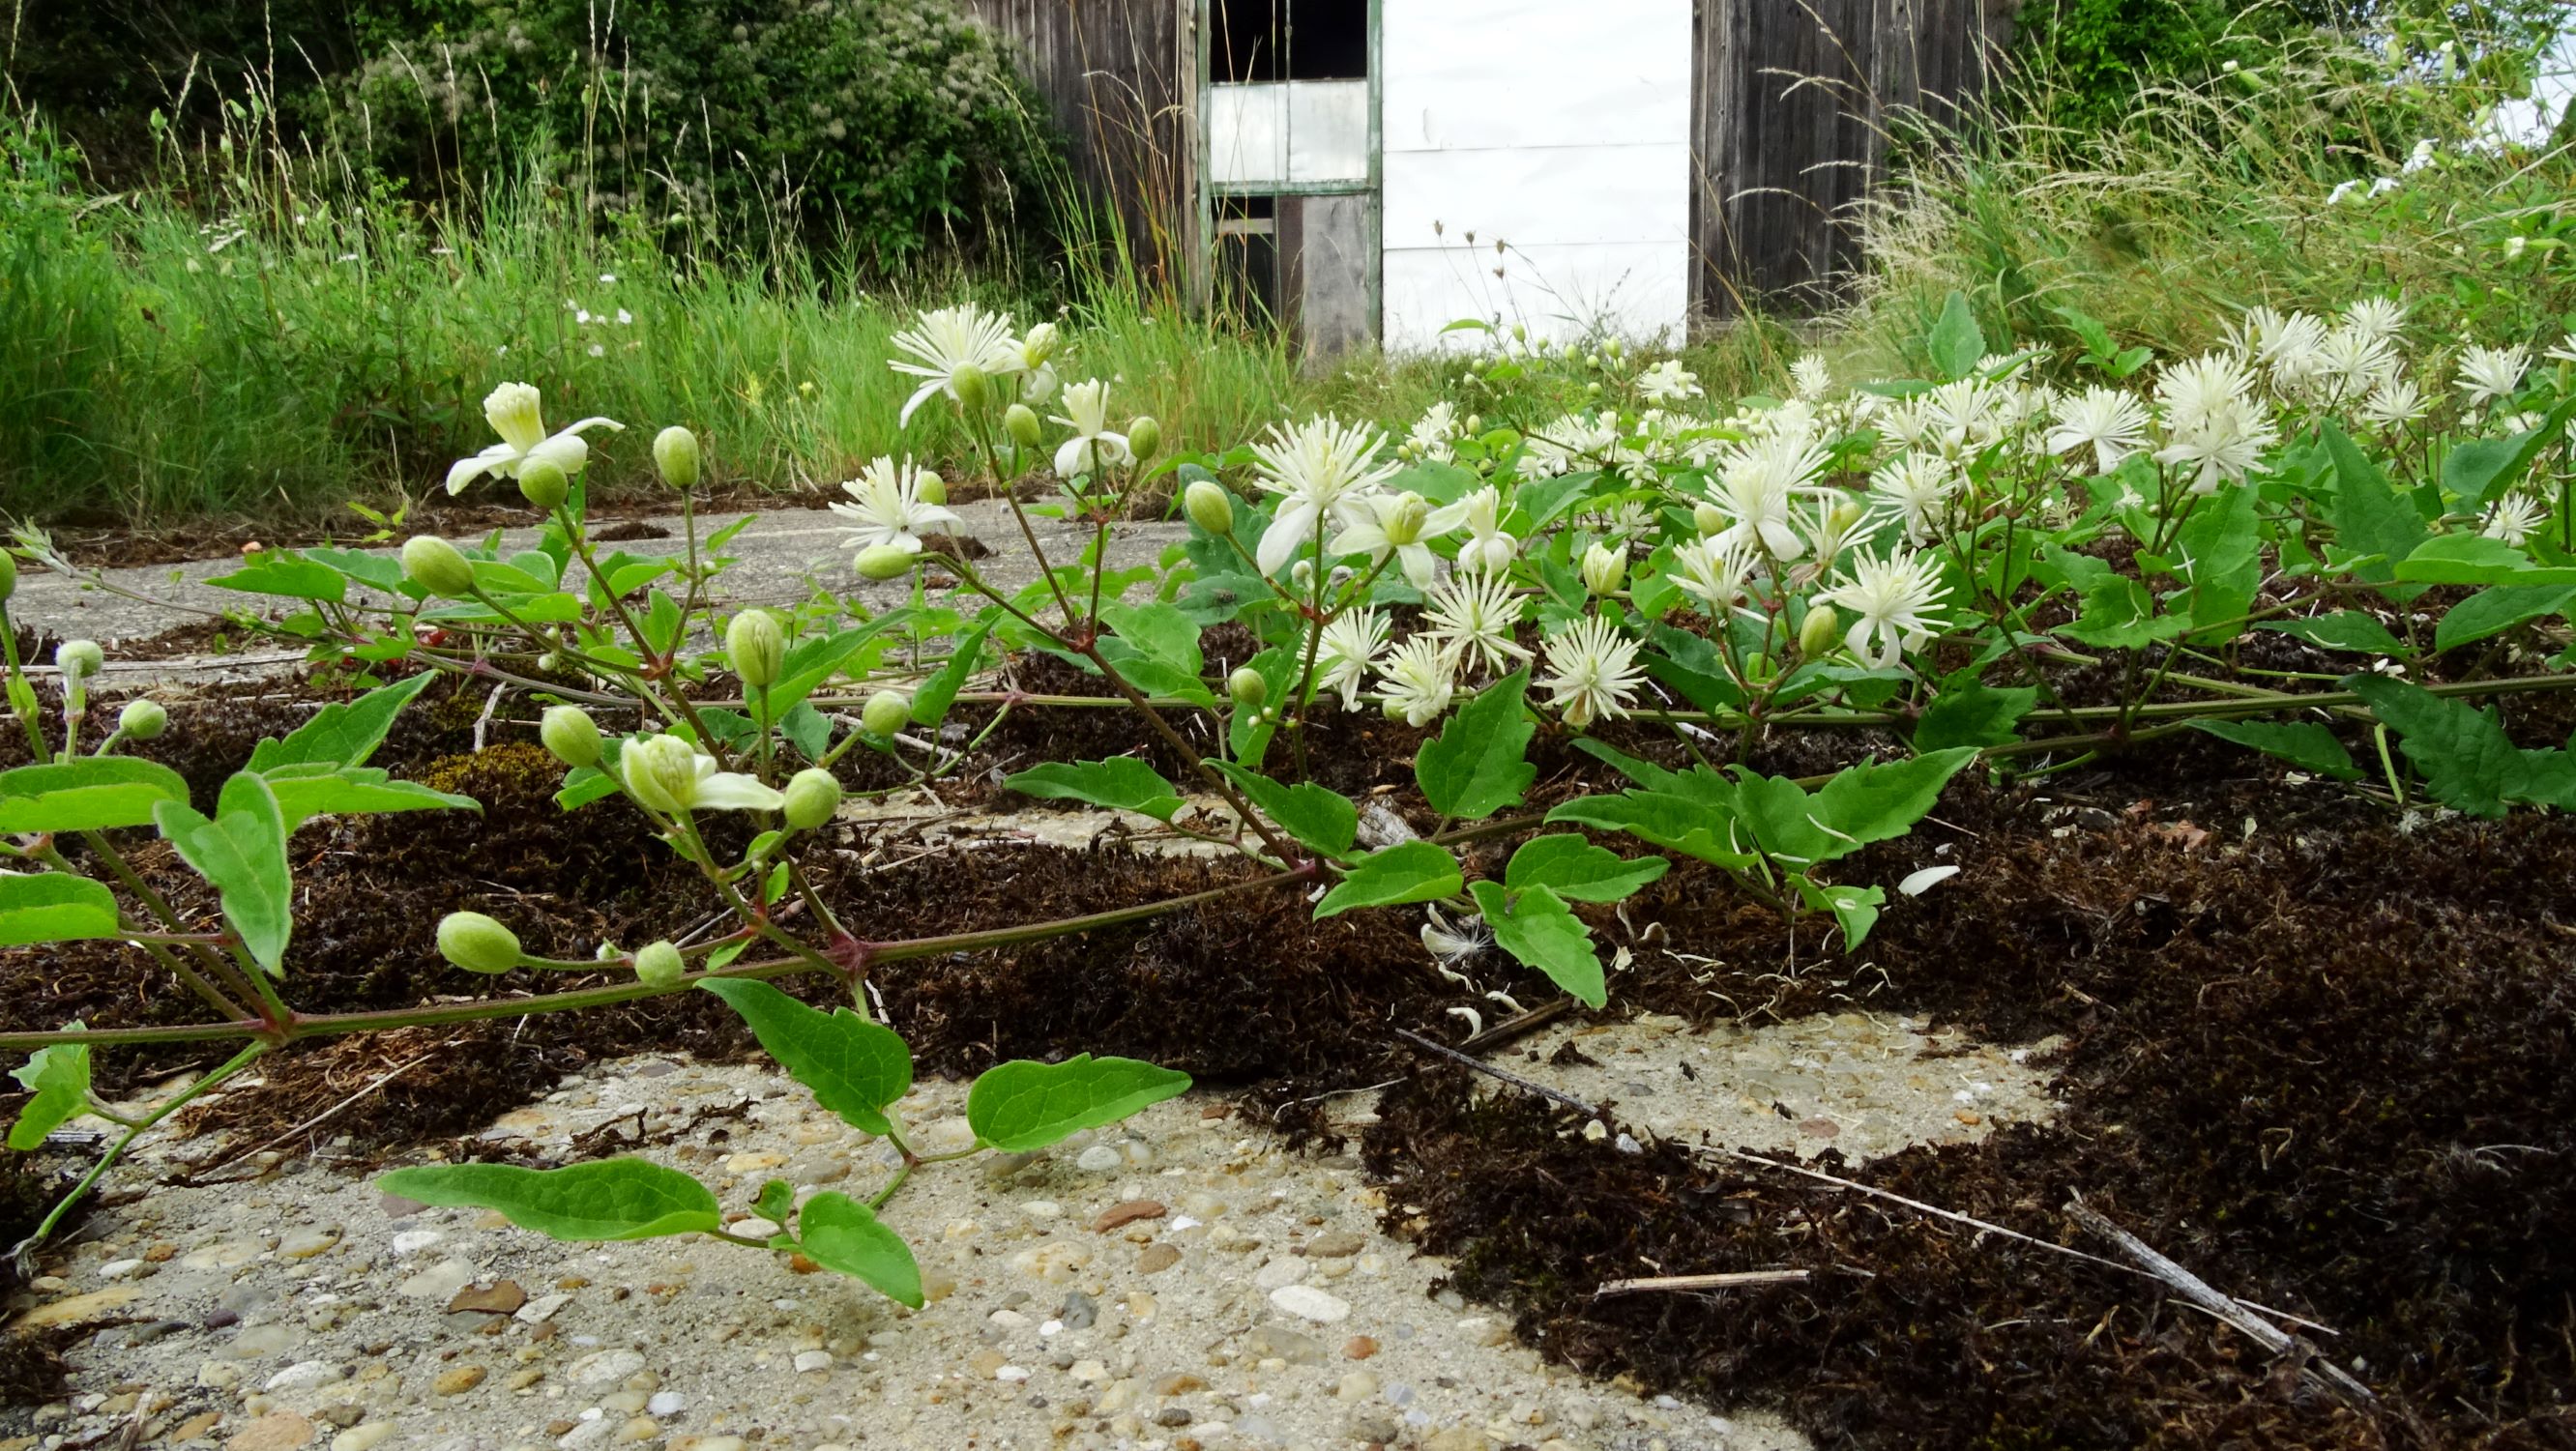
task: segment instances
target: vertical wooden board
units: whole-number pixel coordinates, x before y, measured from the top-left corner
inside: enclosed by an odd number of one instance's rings
[[[1363,193],[1282,199],[1283,216],[1291,199],[1298,202],[1299,221],[1293,270],[1283,249],[1283,272],[1293,272],[1297,336],[1308,368],[1320,368],[1370,340],[1376,331],[1375,296],[1379,260],[1373,215],[1375,199]]]

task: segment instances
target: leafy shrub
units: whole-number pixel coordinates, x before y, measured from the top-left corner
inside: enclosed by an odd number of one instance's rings
[[[470,183],[505,175],[530,147],[552,147],[594,213],[638,212],[663,223],[760,220],[851,245],[882,267],[933,250],[985,250],[1038,211],[1055,145],[1041,106],[993,39],[941,0],[738,0],[630,5],[606,13],[584,0],[530,0],[530,4],[474,4],[427,36],[386,45],[311,105],[346,148],[427,197],[452,173]]]

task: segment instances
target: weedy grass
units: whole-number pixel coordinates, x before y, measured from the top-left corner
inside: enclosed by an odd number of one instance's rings
[[[1987,97],[1956,118],[1906,117],[1896,185],[1859,215],[1864,256],[1833,348],[1864,370],[1902,365],[1954,288],[2025,343],[2066,347],[2078,341],[2059,310],[2071,308],[2100,320],[2121,340],[2173,356],[2213,346],[2247,307],[2327,311],[2366,295],[2402,299],[2433,332],[2551,345],[2567,326],[2576,298],[2561,204],[2572,176],[2566,137],[2507,139],[2494,116],[2517,92],[2532,57],[2491,39],[2459,34],[2450,56],[2420,40],[2398,59],[2323,34],[2201,83],[2151,85],[2117,125],[2093,132],[2052,124],[2063,79],[2038,71],[2009,72]]]

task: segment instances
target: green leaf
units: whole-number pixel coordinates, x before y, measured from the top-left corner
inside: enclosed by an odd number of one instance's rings
[[[718,1230],[722,1224],[719,1203],[705,1185],[685,1173],[640,1159],[621,1157],[541,1171],[500,1164],[429,1165],[401,1169],[378,1177],[380,1191],[438,1207],[473,1207],[496,1211],[515,1224],[566,1241],[622,1241]]]
[[[2445,651],[2504,633],[2532,620],[2565,612],[2576,599],[2576,586],[2545,587],[2497,585],[2465,599],[2446,612],[2436,629],[2435,648]]]
[[[2313,722],[2280,723],[2199,719],[2190,724],[2207,734],[2275,757],[2303,770],[2338,780],[2350,781],[2361,778],[2348,750],[2327,726]]]
[[[80,758],[65,763],[22,766],[0,773],[0,832],[27,834],[103,829],[149,824],[156,806],[166,802],[186,803],[189,794],[184,779],[164,765],[134,758],[114,756]]]
[[[1972,372],[1987,350],[1986,341],[1967,298],[1958,290],[1948,293],[1943,309],[1928,338],[1928,352],[1935,371],[1948,379],[1962,378]]]
[[[1518,961],[1538,971],[1586,1005],[1598,1009],[1606,1004],[1606,977],[1585,925],[1569,911],[1563,898],[1545,885],[1513,890],[1492,881],[1478,881],[1469,889],[1499,945]]]
[[[1463,888],[1463,874],[1457,859],[1446,849],[1430,841],[1414,840],[1363,857],[1319,902],[1313,914],[1318,921],[1354,909],[1437,900],[1454,895]]]
[[[262,550],[248,557],[242,569],[206,581],[210,586],[236,591],[335,603],[345,601],[347,578],[339,569],[306,558],[293,550]]]
[[[325,705],[307,722],[282,739],[263,739],[253,750],[247,769],[264,773],[281,766],[321,762],[338,766],[363,766],[384,739],[398,713],[427,687],[435,672],[425,671],[404,680],[372,690],[352,701]]]
[[[798,1247],[810,1258],[829,1269],[857,1279],[899,1303],[917,1309],[925,1304],[919,1267],[908,1245],[892,1230],[884,1225],[867,1205],[835,1191],[825,1191],[810,1198],[797,1216]]]
[[[1991,747],[2015,740],[2018,724],[2036,705],[2039,691],[2032,687],[1990,687],[1976,680],[1971,671],[1947,680],[1917,722],[1912,744],[1918,753],[1934,753],[1958,747]]]
[[[765,1050],[814,1095],[818,1103],[862,1131],[883,1137],[892,1130],[883,1110],[902,1098],[912,1085],[912,1058],[903,1037],[842,1007],[826,1013],[806,1005],[766,983],[744,978],[709,978],[697,986],[723,999],[743,1018]]]
[[[2576,417],[2576,397],[2561,402],[2533,428],[2504,440],[2474,440],[2455,444],[2443,459],[2442,484],[2469,511],[2480,511],[2520,481],[2543,451],[2564,435],[2569,422]]]
[[[303,553],[307,559],[324,564],[358,582],[387,594],[399,597],[406,595],[404,574],[399,559],[393,555],[326,546],[306,549]]]
[[[1133,811],[1167,823],[1185,802],[1167,781],[1140,759],[1122,756],[1094,762],[1048,762],[1006,778],[1004,786],[1035,798],[1076,800],[1095,805]]]
[[[2268,622],[2257,628],[2280,632],[2321,649],[2403,658],[2412,653],[2377,618],[2359,611],[2342,610],[2315,617]]]
[[[56,942],[120,937],[118,911],[112,892],[99,882],[66,871],[31,874],[0,873],[0,948]]]
[[[1229,762],[1210,762],[1241,789],[1255,807],[1293,837],[1322,856],[1337,860],[1349,857],[1356,839],[1357,806],[1348,799],[1312,782],[1288,786]]]
[[[1536,767],[1524,758],[1536,727],[1523,705],[1529,674],[1525,668],[1499,680],[1460,706],[1436,738],[1419,747],[1415,764],[1416,780],[1433,809],[1458,820],[1479,820],[1521,800],[1536,776]]]
[[[1099,617],[1115,631],[1118,638],[1140,653],[1182,673],[1195,677],[1203,667],[1199,624],[1176,605],[1158,603],[1138,606],[1112,604],[1103,606]]]
[[[966,1117],[980,1142],[1005,1152],[1026,1152],[1044,1148],[1082,1130],[1113,1123],[1189,1089],[1190,1075],[1133,1059],[1080,1055],[1052,1064],[1017,1059],[999,1064],[979,1075],[970,1090]]]
[[[1833,915],[1844,938],[1844,951],[1849,952],[1859,948],[1875,924],[1885,900],[1884,890],[1878,886],[1820,885],[1802,874],[1790,874],[1789,880],[1799,892],[1803,902],[1810,910],[1827,910]]]
[[[2576,765],[2563,750],[2528,750],[2514,747],[2495,714],[2384,676],[2354,675],[2342,683],[2365,700],[2380,720],[2400,734],[2402,751],[2423,774],[2428,791],[2438,800],[2468,815],[2501,817],[2511,802],[2576,806]]]
[[[2233,488],[2200,502],[2177,534],[2176,549],[2186,562],[2191,588],[2188,611],[2194,630],[2212,642],[2233,639],[2242,631],[2244,618],[2260,587],[2262,538],[2256,515],[2256,491],[2250,488]]]
[[[2477,534],[2451,534],[2429,539],[2398,563],[2395,576],[2402,581],[2438,584],[2511,584],[2535,586],[2559,586],[2576,584],[2576,566],[2537,566],[2525,552],[2502,541]]]
[[[37,1051],[11,1075],[35,1096],[23,1108],[6,1141],[11,1150],[26,1151],[40,1147],[55,1129],[86,1110],[90,1102],[91,1050],[87,1044],[55,1044]],[[85,1025],[75,1019],[68,1027],[77,1031]]]
[[[1630,860],[1571,833],[1547,835],[1532,839],[1516,850],[1505,868],[1504,885],[1513,891],[1541,885],[1570,900],[1603,903],[1619,901],[1663,876],[1671,863],[1662,857],[1647,857]]]
[[[2354,569],[2355,577],[2377,585],[2394,599],[2413,599],[2420,589],[2398,583],[2393,562],[2407,557],[2427,537],[2426,521],[2413,503],[2395,492],[2378,466],[2332,421],[2320,425],[2321,438],[2334,467],[2336,489],[2327,513],[2338,543],[2349,556],[2381,556],[2381,561]]]
[[[1845,768],[1814,795],[1815,818],[1846,845],[1833,855],[1842,855],[1870,843],[1902,837],[1932,809],[1949,780],[1979,756],[1976,749],[1963,747],[1922,755],[1906,761]]]
[[[288,830],[277,796],[266,780],[247,770],[234,774],[221,790],[216,816],[210,820],[183,802],[164,801],[155,808],[154,819],[161,832],[188,865],[218,890],[222,912],[255,960],[273,975],[278,974],[292,928],[292,882],[286,851]]]
[[[979,624],[957,642],[948,660],[916,689],[911,702],[911,718],[917,725],[934,728],[943,722],[957,694],[979,665],[985,641],[991,632],[991,624]]]
[[[480,803],[465,795],[440,792],[416,782],[392,780],[384,770],[364,767],[344,767],[333,771],[302,765],[277,768],[265,775],[278,800],[280,811],[290,832],[314,816],[376,814],[439,809],[480,810]]]
[[[1739,838],[1732,813],[1680,794],[1661,791],[1637,790],[1624,793],[1576,798],[1549,810],[1546,820],[1551,823],[1574,823],[1609,831],[1623,831],[1655,845],[1735,870],[1751,867],[1757,859]]]

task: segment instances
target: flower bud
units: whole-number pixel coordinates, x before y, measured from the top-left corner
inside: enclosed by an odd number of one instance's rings
[[[906,574],[913,566],[915,555],[896,545],[878,544],[861,551],[856,558],[856,570],[863,578],[874,581],[892,580]]]
[[[406,541],[399,553],[405,576],[433,597],[462,598],[470,595],[474,587],[474,574],[470,563],[458,549],[444,539],[429,535],[417,535]]]
[[[1004,413],[1004,426],[1007,433],[1021,449],[1037,448],[1043,439],[1041,422],[1036,412],[1024,403],[1013,403]]]
[[[1222,485],[1206,478],[1191,482],[1184,492],[1184,509],[1191,521],[1208,534],[1219,536],[1229,535],[1233,528],[1233,498]]]
[[[699,441],[692,431],[682,425],[672,425],[662,430],[655,438],[652,450],[660,476],[672,488],[684,491],[694,487],[700,481],[702,464]]]
[[[1723,510],[1713,503],[1700,503],[1694,507],[1693,516],[1696,529],[1704,537],[1712,536],[1724,531],[1728,526],[1728,520]]]
[[[14,595],[18,579],[18,568],[15,556],[5,549],[0,549],[0,602],[4,602]]]
[[[959,363],[949,374],[949,389],[964,411],[972,412],[982,409],[989,395],[988,378],[983,369],[974,363]]]
[[[564,503],[569,491],[569,478],[560,466],[548,460],[541,459],[528,462],[522,467],[518,477],[519,490],[530,504],[541,510],[552,510]]]
[[[1834,508],[1829,519],[1829,526],[1837,536],[1846,535],[1866,518],[1866,511],[1859,503],[1845,501]]]
[[[777,680],[783,663],[784,637],[776,618],[766,611],[754,609],[736,614],[728,624],[726,635],[727,654],[733,669],[748,688],[766,688]]]
[[[136,699],[125,704],[117,717],[116,732],[135,741],[150,741],[162,735],[167,728],[168,715],[165,707],[151,699]]]
[[[1407,492],[1401,496],[1396,514],[1386,521],[1382,531],[1390,545],[1401,547],[1419,542],[1430,512],[1429,502],[1417,494]]]
[[[1479,414],[1470,414],[1465,421],[1464,430],[1466,435],[1472,437],[1483,433],[1483,422]]]
[[[809,767],[790,778],[784,791],[783,815],[788,826],[800,830],[812,830],[830,820],[836,812],[842,799],[842,788],[830,771],[820,767]]]
[[[1138,416],[1130,421],[1127,432],[1128,443],[1136,461],[1140,464],[1150,461],[1159,454],[1162,442],[1160,422],[1150,416]]]
[[[1058,328],[1052,322],[1039,322],[1031,327],[1022,343],[1023,358],[1029,367],[1037,367],[1046,363],[1057,351],[1059,336]]]
[[[1830,650],[1838,637],[1840,623],[1836,609],[1831,604],[1817,603],[1811,605],[1801,625],[1798,636],[1798,647],[1803,658],[1814,659]]]
[[[65,676],[82,679],[96,676],[104,667],[103,649],[94,641],[83,639],[68,640],[59,645],[55,654],[55,664]]]
[[[1625,581],[1629,565],[1628,552],[1624,546],[1602,541],[1589,546],[1582,557],[1580,573],[1587,590],[1596,595],[1608,596],[1617,592]]]
[[[923,503],[936,506],[947,504],[948,492],[943,478],[937,472],[927,469],[920,469],[916,475],[916,497]]]
[[[601,759],[601,733],[594,719],[579,706],[557,705],[546,710],[541,720],[540,739],[546,749],[566,765],[575,768],[597,766]]]
[[[518,937],[502,923],[487,915],[470,910],[448,913],[439,923],[435,937],[440,954],[451,964],[467,971],[488,974],[504,973],[519,965],[524,955]]]
[[[695,802],[699,778],[699,751],[691,742],[673,734],[663,733],[630,738],[620,753],[619,768],[625,784],[636,801],[647,809],[668,814],[685,814]]]
[[[869,698],[862,710],[862,726],[869,734],[882,738],[891,737],[909,721],[911,705],[907,696],[891,689],[878,691]]]
[[[1249,710],[1258,709],[1266,700],[1269,689],[1267,679],[1259,670],[1247,665],[1232,672],[1228,678],[1227,689],[1230,697],[1238,707]]]
[[[560,653],[553,651],[547,651],[537,656],[534,663],[537,672],[542,675],[552,675],[559,672],[563,662]]]
[[[685,962],[679,949],[669,940],[658,940],[638,950],[634,956],[634,969],[639,980],[648,986],[665,987],[676,983],[685,972]]]

